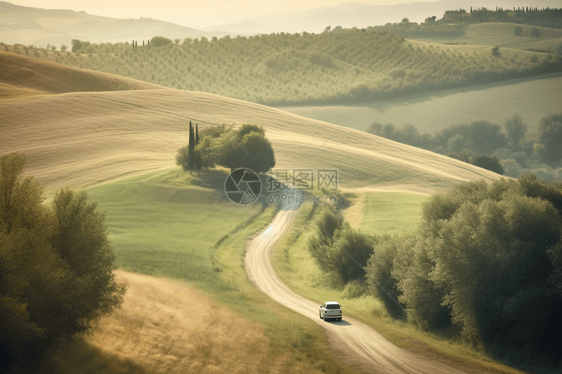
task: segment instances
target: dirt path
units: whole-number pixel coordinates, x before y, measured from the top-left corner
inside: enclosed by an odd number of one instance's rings
[[[367,325],[356,320],[345,316],[344,308],[344,320],[340,322],[325,322],[319,318],[318,311],[319,307],[318,303],[307,299],[294,293],[277,277],[270,260],[272,251],[283,235],[288,231],[297,211],[297,207],[288,207],[277,214],[272,223],[251,242],[246,255],[245,262],[247,272],[249,277],[259,289],[280,303],[289,308],[312,319],[325,329],[332,348],[338,358],[342,361],[363,372],[372,373],[464,373],[439,362],[433,362],[421,356],[413,354],[396,346],[388,341],[380,334]]]

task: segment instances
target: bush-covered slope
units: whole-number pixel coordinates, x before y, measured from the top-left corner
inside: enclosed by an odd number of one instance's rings
[[[128,44],[85,44],[75,53],[45,52],[17,49],[21,53],[34,54],[37,58],[48,59],[68,65],[112,73],[176,88],[179,82],[185,89],[210,92],[244,100],[272,105],[341,102],[357,102],[365,99],[382,85],[376,99],[409,95],[430,90],[463,86],[562,70],[562,58],[552,55],[502,49],[494,56],[489,47],[475,46],[442,46],[409,41],[391,33],[369,29],[339,29],[319,34],[277,34],[207,40],[187,39],[181,44],[172,43],[161,47],[139,46],[135,53]],[[393,73],[393,78],[384,84]]]

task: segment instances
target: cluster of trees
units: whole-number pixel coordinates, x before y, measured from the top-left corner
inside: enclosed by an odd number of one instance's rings
[[[293,34],[283,33],[232,38],[228,36],[218,39],[187,39],[177,44],[168,39],[155,37],[150,44],[132,51],[130,43],[89,43],[73,44],[74,53],[53,52],[39,58],[52,59],[63,64],[116,74],[176,88],[179,82],[184,89],[210,92],[249,101],[272,105],[340,103],[363,101],[380,87],[377,99],[405,96],[437,89],[450,88],[562,70],[562,56],[522,53],[500,59],[484,51],[467,51],[440,46],[413,46],[401,36],[378,27],[359,29],[344,29],[338,26],[330,31],[314,34],[305,32]],[[427,26],[425,30],[456,29],[456,25],[451,26],[439,24]],[[409,28],[407,21],[398,28]],[[395,69],[407,60],[397,73]],[[382,85],[393,74],[393,79]]]
[[[545,116],[540,119],[538,139],[528,136],[528,125],[517,115],[505,121],[503,126],[484,120],[474,121],[468,124],[451,125],[434,134],[424,133],[420,134],[415,126],[407,124],[400,129],[391,124],[383,125],[379,123],[373,123],[367,132],[375,135],[449,156],[493,171],[499,174],[516,177],[524,173],[533,172],[541,178],[553,181],[562,180],[562,112]]]
[[[366,265],[368,259],[373,255],[373,248],[375,244],[379,244],[380,238],[362,233],[352,229],[342,216],[335,213],[333,209],[326,209],[317,216],[316,235],[310,238],[308,244],[308,249],[318,265],[325,272],[335,274],[339,279],[344,284],[364,279],[365,273],[363,269]]]
[[[410,21],[406,18],[399,23],[388,23],[383,26],[375,26],[374,29],[382,31],[386,31],[394,33],[410,39],[423,38],[437,38],[460,37],[465,34],[465,29],[464,24],[458,23],[445,23],[437,21],[435,16],[426,18],[425,23],[419,24]]]
[[[390,293],[405,306],[410,322],[429,330],[438,330],[455,324],[460,330],[460,335],[476,346],[481,346],[494,354],[515,360],[543,358],[548,365],[560,365],[560,358],[556,346],[557,337],[562,331],[562,323],[558,317],[562,302],[562,246],[561,235],[562,185],[538,180],[534,175],[527,175],[516,180],[501,180],[490,185],[484,182],[472,182],[459,185],[444,194],[434,196],[423,206],[422,221],[415,232],[402,236],[392,237],[382,245],[376,247],[366,267],[368,285],[373,293],[383,297],[377,282],[386,282]]]
[[[368,292],[385,302],[391,315],[408,319],[411,323],[429,331],[457,331],[462,339],[498,357],[510,359],[514,364],[547,367],[558,367],[562,365],[558,342],[562,329],[562,320],[558,317],[562,306],[562,184],[539,180],[532,173],[515,180],[500,180],[490,184],[483,181],[462,183],[441,194],[434,195],[423,206],[421,221],[415,231],[399,235],[373,236],[352,230],[338,213],[326,210],[317,221],[317,234],[309,242],[308,249],[320,267],[325,271],[339,277],[344,282],[363,282]]]
[[[523,35],[523,28],[520,26],[516,26],[514,30],[514,34],[517,36],[520,36],[527,35],[534,38],[540,38],[541,34],[541,32],[539,29],[535,28],[534,27],[527,30],[525,35],[524,33]]]
[[[176,164],[186,171],[195,168],[199,171],[202,168],[206,169],[213,168],[217,165],[233,169],[240,168],[248,168],[258,173],[268,172],[275,164],[275,157],[271,143],[266,137],[263,127],[250,124],[244,124],[237,129],[233,126],[217,126],[209,125],[199,132],[196,124],[194,133],[190,122],[190,136],[188,145],[179,149],[176,155]]]
[[[544,8],[540,9],[535,7],[521,7],[510,9],[505,9],[497,6],[495,10],[488,9],[485,7],[473,9],[471,6],[469,14],[463,9],[446,11],[442,19],[437,21],[442,23],[459,22],[506,22],[532,24],[547,27],[559,28],[562,27],[562,8]],[[430,20],[430,22],[435,22],[435,20]]]
[[[63,189],[57,190],[49,204],[43,204],[43,189],[34,179],[23,175],[24,158],[18,154],[0,156],[0,371],[4,372],[13,366],[23,366],[39,358],[61,339],[75,337],[87,331],[93,322],[120,305],[125,291],[114,279],[114,254],[107,237],[104,215],[96,209],[96,204],[88,201],[86,193]]]

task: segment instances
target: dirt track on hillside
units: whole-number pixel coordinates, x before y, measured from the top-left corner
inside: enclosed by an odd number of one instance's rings
[[[258,288],[278,302],[291,309],[314,320],[324,328],[336,357],[345,363],[363,372],[370,373],[425,373],[429,374],[442,373],[464,373],[440,362],[435,362],[397,347],[367,325],[345,315],[345,308],[343,322],[325,322],[319,318],[318,311],[319,307],[318,303],[307,299],[295,293],[277,277],[270,260],[272,251],[283,235],[288,231],[297,212],[296,207],[289,207],[278,212],[272,223],[250,243],[245,259],[246,269],[249,277]]]

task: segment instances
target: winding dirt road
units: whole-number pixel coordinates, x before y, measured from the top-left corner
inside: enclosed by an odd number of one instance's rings
[[[344,315],[344,320],[340,322],[325,322],[318,317],[319,304],[296,294],[278,278],[270,261],[272,251],[283,235],[288,231],[297,212],[298,207],[293,206],[280,210],[270,225],[264,230],[250,243],[245,260],[246,270],[251,281],[262,291],[278,302],[291,309],[314,320],[325,329],[330,345],[339,360],[363,372],[370,373],[425,373],[429,374],[440,373],[464,373],[439,362],[434,362],[422,356],[416,355],[398,347],[388,341],[380,334],[367,325]]]

